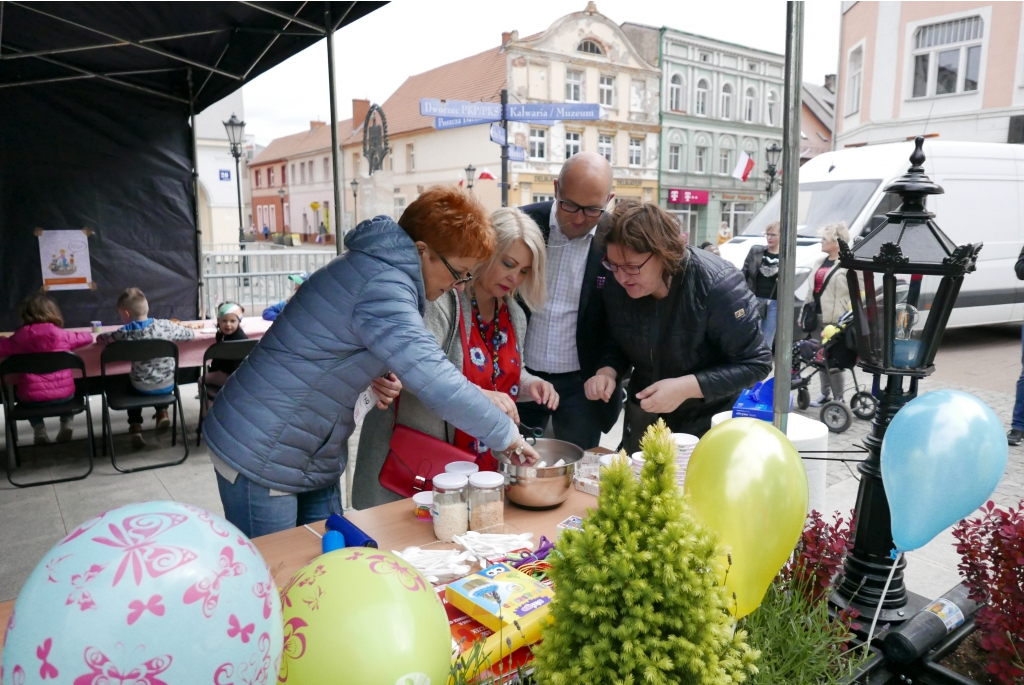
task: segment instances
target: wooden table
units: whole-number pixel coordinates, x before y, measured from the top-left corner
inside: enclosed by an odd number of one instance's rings
[[[413,515],[414,507],[411,498],[365,510],[346,513],[346,517],[378,542],[379,549],[400,551],[408,546],[421,546],[436,542],[431,522],[417,519]],[[299,527],[253,539],[273,574],[278,587],[284,587],[296,571],[321,553],[321,540],[303,527]],[[554,509],[543,511],[525,510],[507,503],[504,520],[507,527],[534,534],[532,542],[535,549],[542,534],[553,542],[556,537],[556,525],[572,515],[585,517],[588,508],[596,508],[597,498],[573,488],[567,501]],[[0,631],[4,631],[15,600],[0,603]],[[324,521],[309,526],[321,534],[324,532]]]

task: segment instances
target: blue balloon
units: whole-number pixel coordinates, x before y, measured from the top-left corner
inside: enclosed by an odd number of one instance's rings
[[[941,390],[922,395],[901,408],[889,424],[881,449],[881,472],[890,508],[892,535],[898,551],[904,552],[921,548],[945,529],[970,514],[985,503],[998,485],[1007,465],[1008,447],[1002,424],[992,409],[973,395],[953,390]]]

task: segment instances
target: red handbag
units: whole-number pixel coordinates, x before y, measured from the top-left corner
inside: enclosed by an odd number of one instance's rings
[[[389,452],[380,471],[379,482],[381,486],[404,497],[411,497],[417,492],[431,489],[433,476],[443,473],[447,464],[455,461],[476,462],[475,456],[446,442],[404,425],[397,423],[399,397],[394,400],[395,414],[394,430],[389,447]]]

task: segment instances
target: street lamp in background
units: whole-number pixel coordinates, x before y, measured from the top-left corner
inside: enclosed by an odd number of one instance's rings
[[[286,192],[283,187],[278,190],[278,195],[281,201],[282,217],[281,228],[281,232],[283,236],[285,233],[285,218],[284,199]]]
[[[779,156],[782,150],[774,140],[771,145],[766,150],[766,155],[767,167],[765,173],[767,177],[766,190],[769,198],[772,195],[774,182],[777,174],[777,164]]]
[[[239,232],[238,237],[240,250],[245,250],[245,238],[243,218],[243,209],[240,172],[240,158],[242,154],[242,147],[244,140],[244,132],[245,122],[238,119],[234,112],[228,121],[222,122],[225,127],[230,146],[230,151],[236,162],[236,182],[238,205]],[[248,272],[248,258],[242,257],[242,272]],[[248,279],[245,279],[244,284],[248,286]]]
[[[353,228],[358,224],[357,203],[358,184],[359,185],[357,178],[353,178],[350,184],[352,189],[353,199]]]
[[[474,184],[476,168],[471,164],[465,168],[466,177],[467,181],[467,189],[471,192]]]

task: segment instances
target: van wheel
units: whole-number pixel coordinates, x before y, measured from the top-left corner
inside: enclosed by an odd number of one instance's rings
[[[797,405],[800,410],[806,410],[810,405],[810,391],[805,387],[798,389],[797,396]]]
[[[841,433],[846,431],[852,423],[853,417],[849,407],[844,403],[837,401],[830,401],[823,405],[820,412],[820,419],[832,433]]]
[[[870,393],[864,392],[857,392],[850,398],[850,407],[854,415],[858,418],[864,420],[869,420],[873,418],[876,408],[876,400]]]

